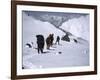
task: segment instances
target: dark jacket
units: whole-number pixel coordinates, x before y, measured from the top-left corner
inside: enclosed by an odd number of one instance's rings
[[[37,39],[37,43],[39,44],[40,43],[44,43],[44,39],[43,35],[36,35]]]

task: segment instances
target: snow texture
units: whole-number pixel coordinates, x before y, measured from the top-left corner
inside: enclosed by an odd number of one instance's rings
[[[50,68],[65,67],[82,66],[89,66],[89,45],[85,40],[81,39],[79,39],[80,41],[80,43],[76,43],[73,41],[69,42],[60,40],[60,45],[55,45],[55,43],[51,48],[50,46],[50,50],[47,50],[46,48],[46,44],[45,42],[44,53],[42,54],[38,54],[37,50],[36,37],[37,34],[41,34],[44,35],[45,40],[47,38],[49,34],[53,33],[54,35],[54,44],[58,35],[61,37],[65,35],[65,33],[57,28],[52,24],[47,21],[45,21],[45,22],[35,18],[27,14],[23,10],[23,19],[22,17],[23,25],[23,32],[22,30],[23,36],[22,44],[23,50],[23,62],[22,67],[23,65],[24,69],[34,69],[39,68],[37,69],[46,68]],[[86,34],[89,34],[89,16],[81,16],[77,18],[72,18],[69,20],[63,23],[60,27],[61,28],[67,30],[65,31],[69,31],[73,34],[78,37],[85,38],[88,40],[89,40],[89,35]],[[32,45],[32,48],[29,48],[27,45],[26,47],[26,43],[28,43]]]
[[[61,28],[73,34],[74,34],[74,36],[83,38],[84,39],[88,41],[89,41],[89,25],[90,27],[89,22],[89,15],[85,16],[82,16],[78,18],[74,18],[63,23],[62,26],[59,27]]]

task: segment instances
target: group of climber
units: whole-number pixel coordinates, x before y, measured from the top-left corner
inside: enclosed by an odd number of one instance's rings
[[[43,35],[36,35],[37,41],[37,49],[39,54],[40,52],[43,53],[43,51],[45,43],[46,41],[47,48],[49,51],[50,47],[54,46],[53,45],[54,38],[54,34],[49,34],[49,36],[45,39],[47,40],[45,40]],[[59,43],[57,44],[59,45],[60,38],[61,37],[57,36],[55,44]]]

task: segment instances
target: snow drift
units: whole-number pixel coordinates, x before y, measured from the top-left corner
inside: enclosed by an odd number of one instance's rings
[[[68,32],[72,33],[74,36],[82,38],[88,41],[89,41],[89,31],[90,33],[89,29],[89,25],[90,27],[89,22],[89,15],[85,16],[82,16],[78,18],[74,18],[67,21],[62,24],[63,25],[59,27],[67,31]]]

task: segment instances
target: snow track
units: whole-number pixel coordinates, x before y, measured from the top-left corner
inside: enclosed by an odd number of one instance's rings
[[[49,68],[60,67],[64,67],[79,66],[88,66],[89,64],[89,54],[88,50],[89,52],[87,45],[83,45],[74,43],[64,42],[66,41],[61,41],[61,44],[63,45],[53,45],[57,47],[56,48],[52,48],[51,46],[50,50],[48,50],[44,49],[44,53],[42,53],[38,54],[36,49],[30,49],[30,52],[26,53],[29,55],[23,55],[23,66],[27,66],[26,68],[30,69],[33,68]],[[58,53],[61,52],[60,54]]]

